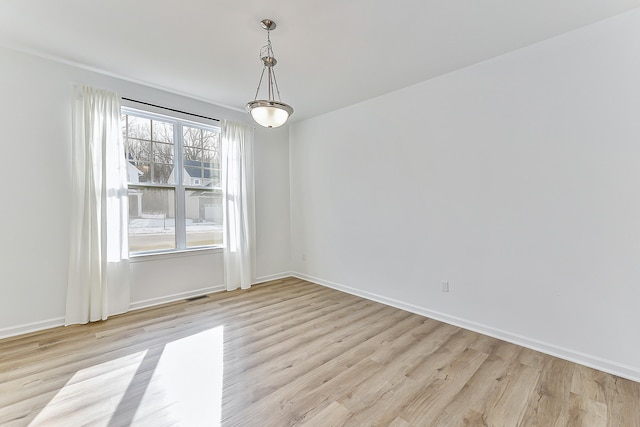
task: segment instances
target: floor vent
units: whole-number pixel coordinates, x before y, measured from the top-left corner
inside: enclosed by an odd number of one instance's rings
[[[207,295],[200,295],[202,296],[197,296],[185,299],[185,301],[189,302],[205,298],[209,298],[208,297]]]

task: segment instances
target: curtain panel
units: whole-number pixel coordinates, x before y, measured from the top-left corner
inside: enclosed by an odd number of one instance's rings
[[[72,135],[72,188],[70,256],[65,324],[83,324],[92,321],[105,320],[108,316],[125,312],[129,309],[130,297],[128,241],[128,209],[127,164],[124,154],[124,147],[120,124],[120,97],[115,93],[90,87],[76,85],[73,90]]]
[[[225,286],[227,290],[233,290],[239,288],[248,289],[255,280],[255,214],[253,144],[254,128],[238,123],[222,120],[222,186],[224,194],[223,199],[223,212],[225,232],[224,267]]]

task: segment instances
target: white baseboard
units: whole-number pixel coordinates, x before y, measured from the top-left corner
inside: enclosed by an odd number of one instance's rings
[[[275,280],[283,279],[288,277],[292,277],[292,272],[288,271],[289,272],[285,272],[257,277],[256,277],[255,281],[251,284],[258,284],[270,281]]]
[[[130,303],[129,311],[141,309],[162,304],[186,299],[217,292],[225,291],[226,289],[224,284],[214,286],[195,290],[171,295],[169,295]],[[257,284],[285,278],[293,276],[291,272],[283,272],[275,274],[257,277],[255,281],[251,284]]]
[[[0,329],[0,339],[30,333],[61,326],[64,326],[64,317],[56,318],[42,321],[34,322],[22,325],[14,326]]]
[[[177,301],[195,297],[225,290],[225,286],[223,284],[175,294],[133,302],[130,304],[129,311],[131,311],[146,308],[153,306]]]
[[[163,304],[195,297],[225,290],[224,284],[203,288],[185,292],[154,298],[138,301],[130,302],[129,311],[137,310]],[[58,318],[15,326],[0,329],[0,339],[11,337],[44,330],[60,326],[64,326],[64,317]],[[255,284],[286,278],[292,276],[290,271],[281,273],[258,277],[254,283]]]
[[[635,381],[640,383],[640,368],[626,365],[552,344],[547,343],[464,319],[452,316],[372,293],[300,273],[292,272],[291,276],[351,294],[433,319],[502,340],[553,356],[605,372]]]

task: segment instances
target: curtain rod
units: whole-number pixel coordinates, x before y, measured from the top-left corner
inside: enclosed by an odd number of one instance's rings
[[[129,101],[141,104],[158,108],[170,111],[184,114],[200,118],[208,119],[209,120],[220,121],[219,119],[201,115],[187,112],[180,110],[175,109],[158,105],[145,102],[129,98],[123,97],[121,98],[124,100]]]

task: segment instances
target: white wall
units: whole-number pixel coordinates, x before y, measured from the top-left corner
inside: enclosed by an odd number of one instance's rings
[[[640,379],[640,103],[640,9],[485,62],[344,109],[292,125],[290,140],[293,268],[300,276],[509,340],[631,378]],[[450,293],[440,292],[442,280],[450,281]]]
[[[289,131],[287,126],[275,129],[256,129],[260,134],[260,142],[255,144],[254,154],[255,158],[256,230],[257,258],[256,262],[257,280],[259,282],[281,277],[285,272],[288,276],[291,270],[290,261],[290,245],[291,241],[290,232],[289,149]]]
[[[0,170],[0,181],[4,183],[3,202],[0,212],[0,233],[3,243],[0,256],[0,337],[61,324],[65,308],[68,261],[71,152],[71,83],[87,84],[116,91],[123,96],[217,118],[250,122],[246,114],[75,67],[0,47],[0,118],[2,125],[2,166]],[[286,129],[273,132],[263,129],[256,129],[255,163],[257,226],[257,276],[262,279],[287,275],[289,271],[290,251],[288,148],[288,133]],[[132,263],[132,306],[139,307],[222,288],[222,255],[219,250],[209,250],[189,256],[161,256]]]

